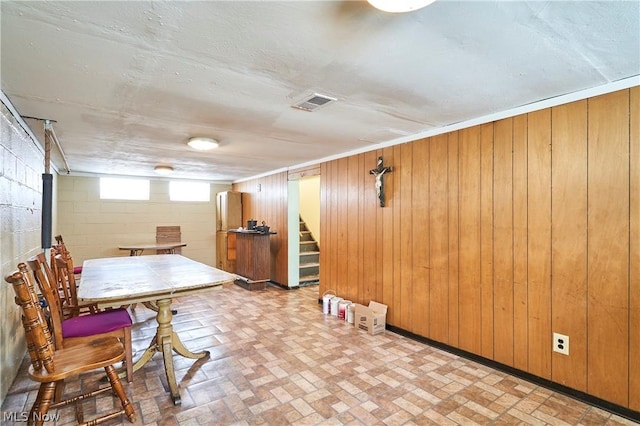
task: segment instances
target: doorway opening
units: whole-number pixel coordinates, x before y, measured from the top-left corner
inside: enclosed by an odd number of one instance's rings
[[[314,175],[290,181],[288,191],[289,209],[288,213],[289,243],[288,251],[289,255],[289,287],[294,287],[318,285],[320,278],[320,189],[320,175]]]

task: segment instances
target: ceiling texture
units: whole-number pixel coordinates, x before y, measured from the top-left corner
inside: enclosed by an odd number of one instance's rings
[[[455,124],[468,122],[553,98],[626,81],[640,81],[640,1],[438,1],[418,11],[401,14],[384,13],[362,1],[0,1],[2,91],[22,116],[49,119],[67,158],[71,174],[154,176],[154,165],[172,165],[175,178],[230,182],[357,152],[362,152],[441,132]],[[191,136],[210,136],[221,142],[219,148],[202,153],[191,149],[185,144]],[[338,99],[310,112],[291,107],[314,93]],[[44,138],[44,122],[26,117],[25,121],[39,140]],[[68,172],[57,153],[51,158],[61,174]]]

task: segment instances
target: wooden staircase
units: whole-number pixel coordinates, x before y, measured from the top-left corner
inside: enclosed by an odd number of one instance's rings
[[[300,236],[299,261],[299,285],[304,286],[315,285],[319,284],[319,246],[311,233],[308,229],[304,221],[300,217],[300,228],[299,232]]]

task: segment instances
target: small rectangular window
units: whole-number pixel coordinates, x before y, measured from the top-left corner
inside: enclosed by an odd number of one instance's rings
[[[103,199],[128,200],[149,200],[150,189],[149,180],[140,179],[118,178],[112,178],[100,177],[100,198]]]
[[[210,201],[210,184],[203,182],[177,181],[169,181],[169,195],[171,201],[185,201],[208,202]]]

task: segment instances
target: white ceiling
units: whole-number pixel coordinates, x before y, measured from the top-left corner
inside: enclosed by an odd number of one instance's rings
[[[71,172],[152,176],[155,164],[170,164],[179,178],[233,181],[349,152],[365,150],[457,123],[509,110],[547,99],[640,76],[640,1],[439,1],[421,10],[406,14],[388,14],[375,10],[363,1],[67,1],[0,1],[2,90],[21,115],[55,120],[53,127],[68,159]],[[310,113],[295,109],[290,105],[315,92],[335,97],[338,101]],[[189,136],[212,136],[221,142],[220,148],[203,154],[185,146]],[[43,138],[43,122],[25,119],[35,135]],[[62,162],[54,156],[55,165],[64,173]]]

